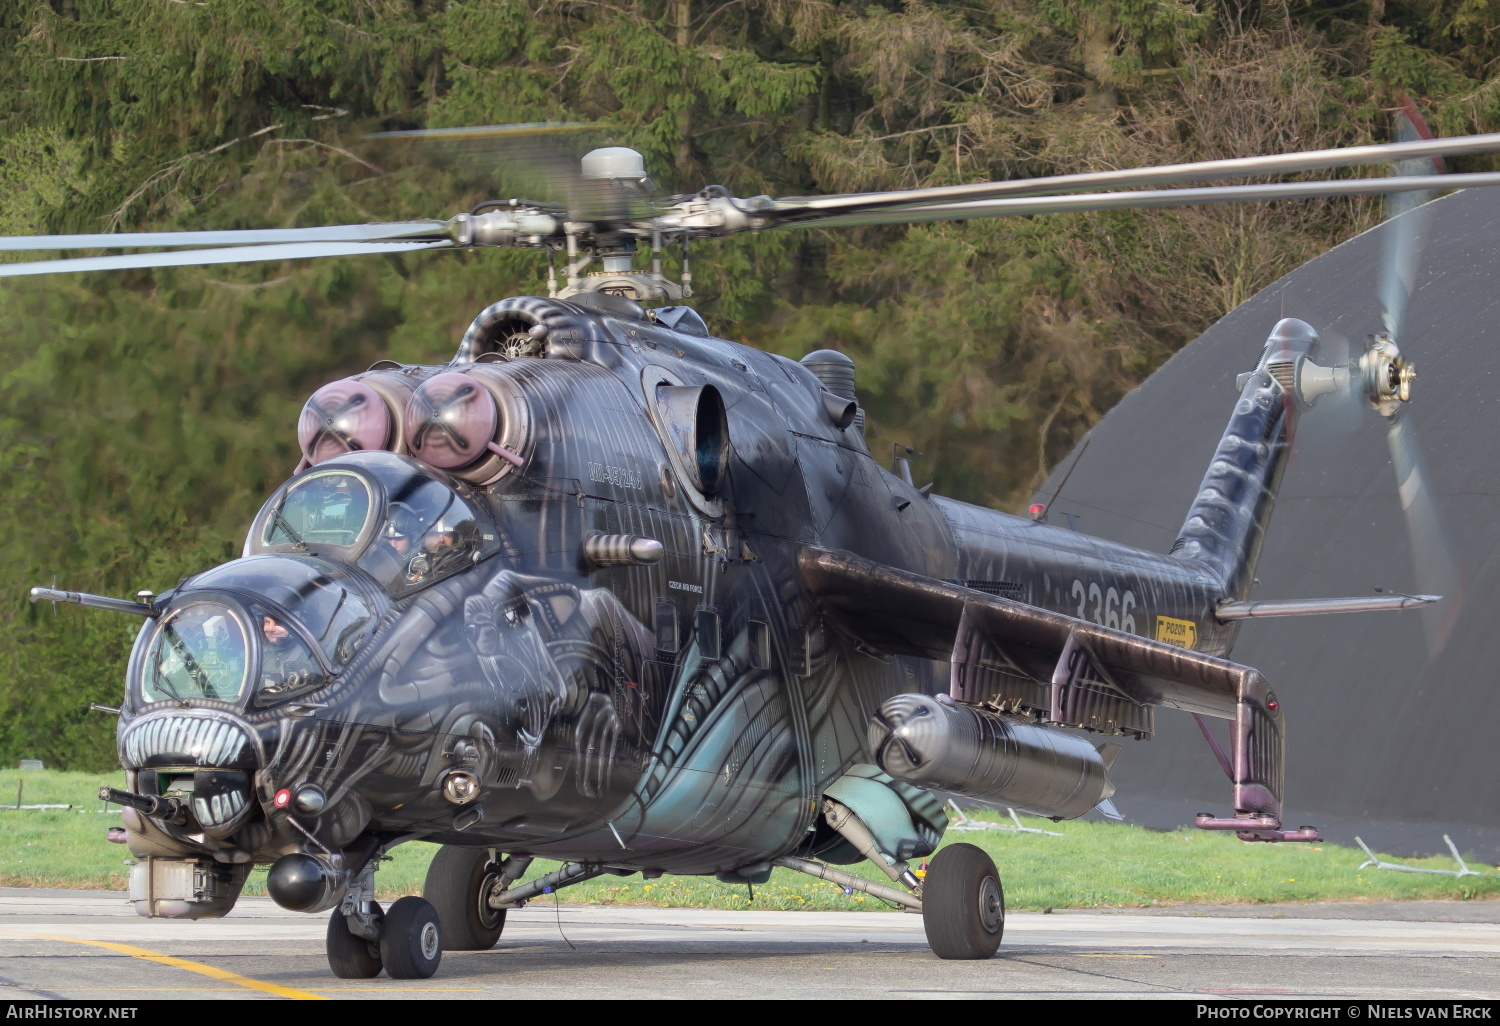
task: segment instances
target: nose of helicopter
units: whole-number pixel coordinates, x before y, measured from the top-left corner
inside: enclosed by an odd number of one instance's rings
[[[236,716],[222,710],[176,709],[141,716],[121,729],[118,746],[122,765],[134,775],[139,791],[159,797],[171,797],[184,804],[200,831],[219,839],[232,833],[250,818],[255,805],[252,788],[253,774],[262,764],[258,740],[251,726]]]

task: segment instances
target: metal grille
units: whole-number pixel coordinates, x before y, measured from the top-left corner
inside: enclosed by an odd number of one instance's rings
[[[1024,601],[1025,589],[1024,585],[1015,582],[1003,581],[973,580],[952,580],[948,582],[981,592],[1017,601]]]
[[[1154,734],[1154,707],[1130,700],[1118,689],[1099,668],[1084,642],[1074,632],[1063,647],[1052,681],[1052,697],[1049,720],[1056,724],[1109,734],[1132,734],[1138,738]]]
[[[162,755],[183,756],[199,765],[210,766],[228,766],[238,762],[250,740],[245,731],[232,722],[210,717],[163,716],[150,719],[132,728],[121,741],[125,764],[132,768],[143,767],[151,758]]]
[[[1275,361],[1267,364],[1266,369],[1281,385],[1284,391],[1291,393],[1294,387],[1295,365],[1292,361]]]

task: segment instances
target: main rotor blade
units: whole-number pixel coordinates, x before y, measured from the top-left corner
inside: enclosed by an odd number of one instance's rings
[[[422,148],[442,165],[460,172],[488,190],[496,189],[510,195],[532,195],[557,204],[576,221],[598,220],[576,202],[580,177],[580,148],[571,142],[571,137],[605,130],[607,126],[581,122],[536,122],[530,123],[419,129],[374,133],[364,137],[372,143],[398,144],[407,149]]]
[[[1422,610],[1430,655],[1435,656],[1440,652],[1451,635],[1464,601],[1466,586],[1465,576],[1454,560],[1442,519],[1426,477],[1415,433],[1406,416],[1399,413],[1389,419],[1388,440],[1397,479],[1401,506],[1406,519],[1416,580],[1420,593],[1443,595],[1443,601]]]
[[[872,211],[787,223],[779,227],[829,227],[905,223],[1117,209],[1160,208],[1228,202],[1269,201],[1343,195],[1371,195],[1426,190],[1500,186],[1500,172],[1452,175],[1320,181],[1107,193],[1090,193],[1050,197],[997,199]]]
[[[327,243],[319,242],[197,250],[183,250],[159,253],[128,254],[0,265],[0,277],[177,266],[199,266],[385,253],[401,253],[454,247],[450,240],[412,241]]]
[[[138,248],[142,247],[229,246],[308,242],[363,242],[424,236],[434,239],[447,238],[446,223],[439,221],[424,221],[282,229],[90,234],[0,237],[0,251]]]
[[[1080,188],[1114,188],[1205,181],[1214,179],[1290,173],[1317,169],[1406,160],[1435,155],[1457,155],[1500,151],[1500,133],[1484,134],[1209,161],[954,186],[821,197],[793,197],[776,201],[775,216],[782,220],[803,220],[836,214],[892,207],[969,201],[1006,196],[1022,196],[1074,191]]]

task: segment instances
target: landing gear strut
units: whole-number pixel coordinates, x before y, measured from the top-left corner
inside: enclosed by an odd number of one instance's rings
[[[1004,926],[1004,897],[999,875],[990,857],[976,845],[960,843],[943,848],[930,858],[925,875],[920,881],[904,860],[883,849],[865,824],[848,808],[828,798],[826,816],[829,823],[896,884],[909,888],[904,891],[804,858],[784,856],[772,860],[773,865],[803,873],[904,906],[907,912],[921,913],[928,942],[935,955],[944,959],[976,960],[992,958],[1001,944]]]

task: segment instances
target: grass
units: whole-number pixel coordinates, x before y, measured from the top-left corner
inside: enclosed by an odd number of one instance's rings
[[[1185,904],[1500,898],[1500,877],[1493,866],[1469,863],[1487,876],[1462,878],[1358,869],[1365,856],[1356,849],[1329,844],[1244,844],[1229,836],[1190,829],[1165,832],[1118,824],[1074,822],[1058,825],[1022,818],[1027,825],[1062,830],[1064,837],[994,831],[950,832],[946,841],[974,843],[988,851],[1000,869],[1011,909]],[[122,787],[123,774],[0,771],[0,886],[124,889],[128,851],[105,840],[106,827],[119,824],[115,814],[101,814],[96,792],[103,783]],[[733,909],[867,910],[887,908],[884,903],[796,873],[778,869],[767,884],[756,887],[753,905],[745,888],[698,877],[603,877],[566,889],[569,902]],[[435,845],[411,843],[398,847],[376,877],[383,898],[418,892]],[[18,779],[24,778],[24,803],[71,803],[68,811],[12,811]],[[1457,868],[1450,858],[1400,860],[1429,868]],[[246,893],[263,894],[264,869],[252,874]],[[538,859],[528,877],[553,870],[557,864]],[[884,879],[871,866],[848,867],[871,878]]]

